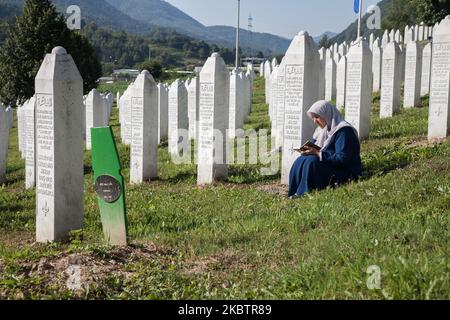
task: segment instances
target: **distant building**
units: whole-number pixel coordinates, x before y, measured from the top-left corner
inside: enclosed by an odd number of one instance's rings
[[[119,70],[114,70],[113,75],[113,79],[114,77],[115,81],[133,81],[137,78],[140,73],[140,71],[135,69],[117,69]]]

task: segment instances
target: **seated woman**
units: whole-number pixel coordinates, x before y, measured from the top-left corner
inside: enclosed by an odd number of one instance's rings
[[[299,197],[313,190],[322,189],[356,179],[361,175],[362,171],[360,152],[360,145],[358,135],[356,129],[350,124],[342,119],[342,116],[335,106],[326,101],[321,100],[317,102],[309,109],[307,113],[318,127],[315,132],[312,141],[322,149],[319,151],[313,148],[308,148],[294,163],[290,171],[289,198],[294,198]]]

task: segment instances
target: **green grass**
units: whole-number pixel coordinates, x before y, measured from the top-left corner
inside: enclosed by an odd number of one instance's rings
[[[166,144],[159,148],[159,180],[136,186],[126,185],[126,196],[131,244],[130,248],[112,248],[103,243],[99,212],[93,188],[89,151],[85,155],[85,229],[75,234],[69,243],[42,245],[34,244],[34,191],[24,191],[24,161],[20,159],[17,146],[17,127],[12,130],[6,183],[0,190],[0,298],[51,299],[83,298],[92,299],[399,299],[450,299],[449,242],[450,194],[450,141],[432,145],[426,143],[428,109],[426,98],[423,108],[404,110],[390,119],[378,120],[378,100],[375,95],[370,138],[361,145],[365,175],[361,180],[336,189],[323,190],[294,201],[288,200],[278,187],[279,176],[261,177],[258,170],[260,165],[231,166],[228,181],[201,188],[196,186],[196,165],[176,166],[170,162]],[[259,77],[255,84],[253,111],[245,128],[269,129],[263,82]],[[67,261],[81,266],[82,274],[88,277],[83,291],[73,293],[65,286]],[[367,267],[377,265],[381,270],[381,290],[367,289]],[[129,147],[118,144],[125,180],[129,181]],[[115,136],[120,137],[116,108],[111,121]]]

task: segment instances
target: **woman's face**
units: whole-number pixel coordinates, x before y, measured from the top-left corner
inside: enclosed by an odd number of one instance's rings
[[[314,123],[318,126],[323,129],[324,128],[327,126],[327,121],[318,115],[314,113],[313,112],[312,116]]]

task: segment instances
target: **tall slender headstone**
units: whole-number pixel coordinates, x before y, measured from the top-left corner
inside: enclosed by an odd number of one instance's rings
[[[395,32],[395,36],[394,38],[397,43],[401,43],[401,37],[400,30],[398,30]]]
[[[386,29],[385,31],[382,38],[381,48],[384,49],[390,41],[388,32]]]
[[[425,26],[424,22],[421,22],[418,29],[418,36],[416,41],[421,41],[425,40]]]
[[[417,43],[419,42],[409,42],[406,49],[405,75],[404,90],[404,102],[403,104],[404,108],[415,107],[419,106],[421,103],[420,95],[421,85],[422,57],[422,47]]]
[[[22,159],[25,159],[26,142],[25,135],[25,128],[26,130],[25,121],[24,105],[22,105],[18,107],[17,112],[17,116],[18,136],[18,145],[20,153]]]
[[[86,149],[91,151],[91,128],[97,127],[101,127],[106,126],[104,116],[104,106],[102,97],[99,92],[94,88],[88,95],[85,102],[86,132]]]
[[[359,135],[360,139],[365,139],[369,135],[371,120],[370,122],[372,95],[372,54],[369,48],[367,41],[361,38],[351,47],[347,57],[347,79],[345,105],[345,120],[347,121],[355,127]]]
[[[34,188],[35,184],[35,166],[36,162],[35,155],[35,109],[36,99],[34,95],[24,106],[25,126],[25,133],[26,145],[25,159],[26,167],[25,171],[26,175],[25,180],[25,185],[26,189]]]
[[[286,73],[285,68],[285,60],[283,59],[279,67],[277,77],[277,96],[276,100],[277,108],[277,123],[276,127],[277,131],[275,138],[276,138],[275,147],[279,148],[283,146],[284,136],[285,106],[285,87],[286,89],[285,77]],[[319,77],[320,79],[320,74]]]
[[[380,47],[378,39],[374,42],[372,52],[373,53],[372,66],[373,82],[373,86],[372,91],[375,92],[379,92],[381,87],[382,75],[382,63],[383,49]]]
[[[6,181],[6,167],[8,151],[9,141],[9,126],[6,111],[3,105],[0,102],[0,185]]]
[[[414,33],[415,29],[412,27],[410,28],[407,29],[409,30],[405,30],[405,44],[406,44],[412,41],[416,41],[414,40],[415,38]]]
[[[159,83],[157,87],[158,93],[158,113],[159,117],[158,126],[159,127],[158,134],[158,143],[168,139],[168,93],[167,89],[164,84]]]
[[[157,86],[151,74],[145,69],[136,79],[131,96],[131,106],[132,122],[131,120],[132,133],[130,167],[130,184],[137,184],[150,180],[157,177],[158,129],[158,97]]]
[[[342,56],[337,66],[337,77],[336,81],[337,85],[337,90],[336,105],[339,109],[340,108],[344,107],[345,103],[346,85],[347,62],[347,56]]]
[[[400,51],[397,43],[390,43],[384,50],[383,54],[382,77],[381,95],[380,102],[380,118],[392,117],[395,112],[399,111],[400,107],[401,71],[399,59]]]
[[[305,31],[301,31],[292,41],[283,61],[285,62],[284,73],[285,80],[284,113],[285,112],[282,163],[282,173],[281,184],[289,184],[289,173],[292,166],[299,154],[292,149],[300,146],[313,136],[314,128],[313,123],[306,113],[312,104],[317,101],[317,91],[318,71],[320,63],[318,52],[313,39]]]
[[[326,59],[326,49],[322,47],[318,52],[319,52],[320,65],[319,68],[318,89],[318,99],[325,99],[325,79]]]
[[[82,228],[83,218],[83,152],[82,122],[83,112],[82,106],[83,92],[83,80],[71,56],[61,47],[55,47],[51,54],[46,55],[35,79],[36,103],[36,208],[36,242],[48,242],[68,239],[70,231]]]
[[[8,122],[8,126],[10,130],[13,126],[14,120],[13,122],[14,116],[14,109],[10,106],[9,105],[6,109],[6,113]]]
[[[269,104],[270,100],[270,76],[272,72],[272,67],[271,63],[267,60],[265,63],[264,67],[265,85],[265,100],[266,104]]]
[[[336,98],[336,63],[331,50],[327,50],[326,52],[325,81],[325,100],[329,101],[337,99]]]
[[[432,47],[431,43],[429,43],[424,47],[423,51],[422,68],[421,90],[421,96],[425,96],[425,95],[429,94],[430,90],[431,68]]]
[[[272,109],[271,122],[271,133],[273,137],[275,137],[277,130],[277,114],[278,102],[277,104],[278,98],[278,80],[279,66],[276,66],[273,71],[271,77],[271,105]]]
[[[188,133],[188,114],[187,91],[183,82],[177,79],[172,84],[169,89],[169,111],[168,115],[169,119],[168,124],[169,122],[169,152],[173,155],[178,155],[183,148],[183,145],[189,143],[189,137],[184,135],[185,131]]]
[[[434,34],[433,44],[431,78],[430,101],[429,113],[428,134],[429,140],[444,138],[449,135],[450,131],[450,15],[441,21]]]
[[[121,130],[122,142],[127,145],[131,145],[131,92],[133,87],[132,83],[127,89],[122,96],[120,104],[121,106],[120,112],[121,116]]]
[[[243,82],[241,77],[242,73],[240,69],[234,69],[230,76],[230,82],[229,91],[230,95],[229,100],[229,113],[228,120],[229,118],[228,131],[228,137],[232,139],[236,137],[236,130],[240,128],[243,123],[242,119],[244,115],[243,110],[243,105],[244,93],[242,89]]]
[[[187,88],[188,92],[188,110],[189,132],[189,139],[197,139],[198,118],[199,106],[199,77],[194,77],[190,82]]]
[[[210,184],[217,180],[226,179],[228,175],[228,170],[226,162],[226,145],[227,141],[226,130],[228,126],[230,78],[225,62],[218,53],[213,53],[211,57],[207,60],[200,74],[200,90],[199,133],[198,156],[198,171],[197,182],[199,185]]]

